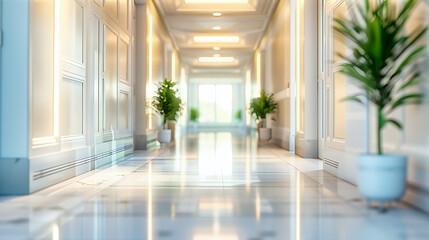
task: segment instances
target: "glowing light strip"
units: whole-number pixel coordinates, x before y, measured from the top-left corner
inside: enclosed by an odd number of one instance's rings
[[[221,42],[225,43],[232,42],[239,42],[240,38],[237,36],[194,36],[194,42]]]
[[[300,47],[300,2],[302,1],[297,1],[296,4],[296,50],[297,48],[296,57],[296,128],[297,132],[301,132],[300,119],[300,106],[300,77],[300,52],[301,54]]]
[[[200,57],[199,60],[199,62],[222,62],[231,63],[235,61],[235,58],[233,57]]]
[[[250,106],[251,92],[251,74],[250,70],[247,70],[246,75],[246,107],[248,108]],[[249,126],[251,122],[250,121],[251,118],[249,114],[247,114],[246,120],[246,124]]]
[[[186,72],[185,74],[185,69],[183,68],[181,68],[181,81],[184,82],[185,82],[185,80],[186,74],[185,76]]]
[[[256,65],[257,65],[256,68],[257,87],[258,92],[260,91],[261,87],[261,56],[259,51],[256,56],[256,62],[257,60]]]
[[[54,136],[59,138],[59,106],[60,102],[59,97],[59,91],[60,69],[60,0],[55,0],[54,5]]]
[[[176,80],[175,71],[176,70],[175,65],[176,65],[175,60],[176,60],[175,58],[175,54],[173,51],[172,56],[172,70],[171,77],[173,82],[177,81]]]
[[[152,60],[153,50],[152,48],[153,44],[153,17],[151,14],[149,17],[149,48],[148,75],[148,86],[149,93],[147,93],[147,97],[152,96],[152,83],[153,85],[152,79],[153,75],[152,70],[152,64],[153,58]],[[153,112],[152,108],[149,108],[149,126],[148,124],[149,129],[152,129],[152,120]]]

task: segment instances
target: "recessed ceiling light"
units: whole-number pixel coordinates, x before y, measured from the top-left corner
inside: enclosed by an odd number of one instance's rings
[[[239,40],[240,40],[238,36],[194,36],[194,41],[197,42],[222,42],[226,43],[227,42],[239,42]]]
[[[218,46],[214,47],[213,46],[213,50],[217,51],[220,50],[220,47],[216,47]]]
[[[220,54],[213,54],[214,57],[220,57]]]
[[[216,31],[222,30],[221,29],[221,27],[219,26],[213,26],[213,28],[212,29]]]
[[[199,60],[199,62],[218,62],[231,63],[235,61],[235,58],[233,57],[200,57]]]
[[[215,4],[234,3],[248,3],[248,0],[185,0],[185,3],[191,3],[208,4]]]
[[[212,14],[214,15],[212,16],[218,17],[222,16],[222,13],[218,12],[216,12]]]

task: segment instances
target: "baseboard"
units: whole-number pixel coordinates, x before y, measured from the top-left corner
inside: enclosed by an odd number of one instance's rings
[[[295,139],[295,153],[299,156],[305,158],[317,158],[318,156],[318,141],[316,140],[306,140],[297,136]]]
[[[407,190],[403,199],[403,201],[411,205],[428,213],[429,213],[429,192],[414,185],[410,184],[408,184]]]
[[[286,150],[290,151],[290,129],[288,128],[274,126],[273,128],[272,126],[272,139],[270,142],[279,146],[285,149]]]
[[[134,142],[135,150],[146,150],[150,149],[155,145],[156,145],[157,138],[157,134],[156,130],[148,130],[146,135],[135,135],[134,138]]]
[[[92,170],[103,166],[107,164],[115,164],[123,160],[133,153],[133,139],[130,137],[96,145],[60,152],[45,155],[34,158],[24,159],[1,159],[0,166],[0,180],[0,195],[23,195],[32,193],[74,177]]]

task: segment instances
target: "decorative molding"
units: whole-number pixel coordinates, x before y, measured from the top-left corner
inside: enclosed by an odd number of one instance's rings
[[[53,136],[49,136],[51,137],[47,137],[33,138],[32,140],[32,144],[33,148],[36,148],[45,146],[49,146],[53,145],[58,144],[57,138]]]
[[[71,142],[84,141],[86,140],[84,135],[71,135],[67,136],[63,136],[61,137],[61,141],[62,143],[67,142]]]
[[[290,88],[287,88],[283,90],[274,94],[274,101],[279,102],[283,100],[291,98],[290,97]]]
[[[124,152],[133,148],[133,144],[131,144],[121,147],[102,153],[98,154],[88,157],[73,161],[59,165],[48,168],[42,169],[34,172],[32,178],[34,180],[38,180],[51,175],[59,173],[72,168],[75,168],[82,165],[97,161],[121,152]]]

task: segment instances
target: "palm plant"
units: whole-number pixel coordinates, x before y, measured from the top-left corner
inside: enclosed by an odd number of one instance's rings
[[[167,120],[176,120],[178,116],[179,116],[183,109],[183,105],[181,99],[177,95],[179,91],[173,87],[177,84],[170,80],[164,79],[164,81],[159,83],[155,96],[151,104],[152,108],[159,114],[163,117],[163,128],[167,128],[166,126]]]
[[[256,120],[265,119],[267,114],[274,112],[277,107],[277,103],[274,101],[273,94],[271,94],[267,95],[264,90],[261,90],[260,95],[258,98],[253,98],[251,101],[249,109],[251,114],[251,115],[255,115],[256,119]]]
[[[366,98],[377,108],[377,146],[378,154],[383,154],[382,143],[382,130],[388,124],[392,124],[402,130],[402,124],[397,120],[387,116],[403,105],[420,103],[424,95],[410,88],[419,84],[420,69],[415,66],[426,46],[420,41],[427,31],[427,27],[419,27],[408,35],[404,28],[419,0],[407,0],[398,12],[396,4],[390,4],[389,0],[379,1],[375,4],[371,4],[369,0],[365,0],[365,5],[358,5],[356,9],[349,14],[350,20],[335,19],[334,29],[351,43],[351,56],[338,55],[345,60],[339,66],[339,71],[351,77],[357,81],[363,93],[347,97],[345,100],[350,100],[363,104]]]

